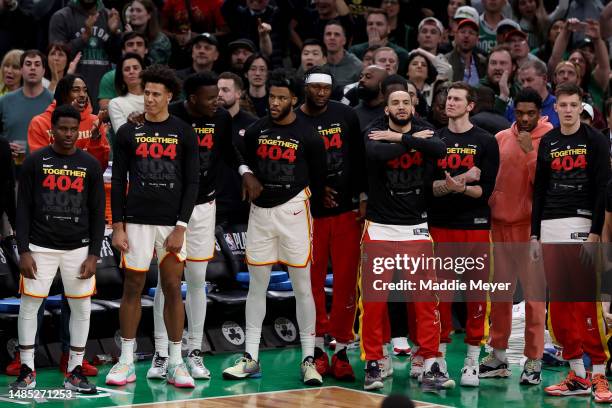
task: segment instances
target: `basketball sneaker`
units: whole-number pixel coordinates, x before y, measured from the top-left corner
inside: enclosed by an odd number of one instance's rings
[[[31,370],[26,364],[22,364],[20,368],[20,372],[16,381],[9,385],[10,389],[15,390],[25,390],[34,389],[36,385],[36,371]]]
[[[331,372],[332,376],[338,380],[345,381],[354,381],[355,377],[354,372],[348,358],[346,348],[343,348],[342,350],[336,353],[332,357]]]
[[[317,370],[320,375],[323,376],[327,375],[330,371],[329,359],[328,355],[324,350],[319,347],[315,347],[314,354],[314,362]]]
[[[72,370],[66,377],[63,385],[66,390],[70,390],[76,392],[86,394],[97,394],[97,389],[95,385],[90,383],[87,378],[83,373],[83,368],[79,365]]]
[[[493,350],[488,355],[484,357],[480,364],[479,369],[479,378],[488,378],[511,377],[511,370],[509,369],[508,362],[499,360],[495,355]]]
[[[16,351],[15,354],[13,361],[12,361],[7,365],[6,370],[6,375],[11,376],[19,376],[21,368],[20,353],[19,351]]]
[[[396,338],[392,338],[393,355],[397,356],[410,356],[411,354],[411,348],[406,337],[398,337]]]
[[[413,378],[419,378],[422,376],[424,369],[424,360],[422,356],[413,354],[411,357],[411,364],[410,377]]]
[[[465,358],[464,362],[464,366],[461,371],[461,376],[460,385],[470,387],[479,387],[479,367],[477,363],[474,359],[470,358]]]
[[[380,368],[382,378],[384,379],[393,375],[393,367],[391,358],[389,355],[385,355],[381,360],[377,360]]]
[[[160,356],[158,352],[155,352],[151,364],[151,366],[147,372],[147,379],[165,379],[166,377],[168,366],[168,357],[164,357]]]
[[[205,379],[207,380],[211,378],[211,374],[209,370],[204,366],[203,359],[201,351],[196,349],[190,352],[187,358],[187,366],[191,375],[195,379]]]
[[[542,360],[534,360],[528,359],[525,363],[524,368],[521,375],[520,383],[524,385],[535,385],[540,384],[541,380]]]
[[[106,377],[106,385],[124,385],[136,381],[135,367],[133,363],[128,364],[119,362],[113,366],[109,372]]]
[[[365,371],[364,390],[374,390],[384,388],[383,379],[381,375],[381,370],[378,361],[372,360],[367,362]]]
[[[301,365],[301,369],[302,379],[305,385],[312,385],[314,386],[319,385],[323,383],[321,374],[318,371],[315,365],[313,357],[310,356],[305,358]]]
[[[423,374],[422,377],[421,387],[424,392],[434,392],[445,389],[451,389],[455,387],[455,381],[449,378],[448,373],[441,371],[438,362],[434,362],[431,367],[431,369]]]
[[[570,370],[566,378],[559,383],[544,388],[545,392],[550,395],[555,396],[582,395],[586,395],[591,393],[591,382],[587,374],[587,378],[578,377],[573,370]]]
[[[592,383],[592,397],[596,403],[608,403],[612,402],[612,393],[609,388],[608,381],[604,374],[594,374],[591,381]]]
[[[84,358],[81,366],[82,370],[82,374],[86,376],[98,376],[98,368],[92,365]],[[62,373],[67,374],[67,368],[69,357],[69,352],[62,352],[59,369]]]
[[[194,388],[195,384],[194,380],[189,373],[186,366],[184,362],[180,362],[182,363],[176,365],[168,366],[166,379],[168,383],[173,385],[179,388]]]
[[[250,353],[244,353],[243,357],[236,360],[234,366],[226,368],[223,372],[223,378],[236,380],[248,378],[261,378],[261,368],[259,362],[252,359]]]

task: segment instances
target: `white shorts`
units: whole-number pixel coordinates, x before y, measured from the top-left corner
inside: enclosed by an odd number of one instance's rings
[[[95,275],[88,279],[79,279],[82,264],[87,258],[89,249],[87,246],[72,250],[55,250],[34,245],[30,245],[31,254],[36,264],[37,271],[35,272],[36,279],[29,279],[21,276],[20,285],[20,293],[34,297],[43,298],[47,297],[55,276],[59,267],[61,275],[65,296],[68,298],[83,298],[92,296],[95,291]]]
[[[541,221],[541,242],[545,243],[566,242],[564,243],[579,242],[584,242],[587,238],[592,225],[591,220],[583,217],[571,217],[567,218],[544,220]]]
[[[210,202],[197,205],[194,208],[186,230],[186,248],[187,260],[198,262],[208,261],[213,258],[215,247],[215,227],[216,205],[214,200]]]
[[[164,246],[165,240],[175,228],[174,226],[165,226],[138,224],[127,223],[125,227],[128,238],[129,251],[122,253],[121,263],[121,267],[139,272],[148,272],[154,251],[157,253],[158,265],[162,263],[166,256],[170,254],[174,255],[179,262],[184,262],[186,258],[186,250],[185,239],[179,253],[169,253]]]
[[[311,259],[312,251],[312,221],[309,204],[309,192],[305,190],[284,204],[270,208],[264,208],[251,204],[247,233],[246,246],[246,262],[251,265],[265,265],[274,264],[279,262],[292,267],[305,267]]]
[[[413,225],[397,225],[383,224],[367,221],[366,224],[365,231],[368,235],[369,239],[375,241],[416,241],[431,240],[430,234],[428,228],[428,224],[424,223]]]

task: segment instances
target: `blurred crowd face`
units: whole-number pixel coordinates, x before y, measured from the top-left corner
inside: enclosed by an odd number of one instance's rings
[[[487,68],[487,75],[490,81],[495,84],[498,84],[504,72],[508,72],[510,79],[510,75],[512,72],[512,58],[510,54],[506,51],[496,51],[491,54],[489,60]]]
[[[3,81],[5,86],[9,89],[14,89],[18,88],[21,82],[22,77],[22,73],[21,69],[18,64],[13,64],[6,62],[2,67]]]
[[[573,65],[565,64],[556,71],[554,79],[557,86],[566,83],[570,83],[574,84],[579,85],[581,77],[579,77],[577,69]]]
[[[234,71],[239,72],[243,70],[245,61],[254,53],[250,49],[242,47],[239,47],[234,50],[231,55],[230,59],[231,67]]]
[[[463,89],[449,89],[446,99],[446,105],[445,109],[446,115],[449,119],[457,119],[469,114],[473,107],[473,104],[468,103],[467,96],[467,91]]]
[[[254,60],[247,72],[247,78],[251,86],[256,87],[264,87],[266,82],[268,73],[268,69],[266,63],[263,59],[259,58]]]
[[[331,15],[336,12],[336,9],[335,0],[314,0],[314,4],[315,8],[321,17],[322,16],[326,16]]]
[[[482,4],[485,10],[492,13],[497,13],[501,12],[504,7],[506,3],[506,0],[482,0]]]
[[[507,43],[510,47],[512,58],[519,60],[526,58],[529,52],[529,47],[527,41],[527,39],[522,36],[517,34],[518,35],[512,35],[508,38]]]
[[[301,54],[301,65],[304,70],[305,71],[315,66],[322,65],[326,63],[326,58],[323,54],[321,47],[317,45],[307,45],[303,47]]]
[[[379,50],[374,53],[374,64],[386,70],[389,75],[396,74],[398,69],[398,58],[396,53],[392,50]]]
[[[383,39],[387,38],[390,31],[390,28],[387,20],[384,15],[376,13],[374,14],[370,14],[367,19],[367,27],[368,32],[375,30],[380,38]]]
[[[453,20],[455,14],[457,9],[462,6],[466,5],[466,1],[464,0],[449,0],[447,8],[447,12],[449,20]]]
[[[531,132],[536,127],[538,122],[540,118],[540,112],[536,105],[532,102],[520,102],[515,106],[514,111],[518,130],[521,131]]]
[[[549,30],[548,35],[548,39],[549,43],[553,44],[563,28],[564,24],[564,20],[557,20],[557,21],[553,23]]]
[[[537,9],[538,5],[536,0],[518,0],[518,9],[520,14],[523,18],[530,19],[534,17]]]
[[[570,127],[575,125],[580,119],[580,115],[583,109],[582,107],[582,103],[578,95],[560,95],[557,99],[555,106],[555,110],[558,114],[561,125],[565,127]]]
[[[68,63],[68,57],[64,50],[58,47],[53,47],[50,51],[47,57],[48,63],[52,71],[59,71],[63,72],[66,67]]]
[[[408,79],[415,81],[422,81],[427,79],[428,73],[428,66],[425,57],[418,55],[411,60],[408,69]]]
[[[125,42],[123,52],[126,53],[134,53],[140,55],[143,59],[149,50],[146,47],[144,38],[140,37],[135,37]]]
[[[363,57],[362,62],[362,67],[365,68],[369,66],[374,64],[374,51],[366,51]]]
[[[151,16],[142,3],[137,0],[130,5],[127,13],[129,24],[133,26],[138,27],[146,26],[150,20]]]
[[[387,14],[389,18],[392,18],[397,17],[400,11],[400,7],[399,0],[382,0],[381,4],[381,8],[386,11]]]
[[[123,63],[121,70],[123,77],[128,89],[135,86],[140,84],[141,80],[140,75],[142,71],[142,67],[139,61],[133,58],[127,58]]]
[[[442,39],[442,34],[433,22],[428,22],[423,25],[419,31],[417,39],[420,47],[437,54],[437,49]]]
[[[475,27],[467,26],[463,26],[457,30],[455,38],[456,44],[460,52],[468,52],[474,49],[478,42],[478,32]]]
[[[435,122],[442,125],[448,125],[448,117],[446,114],[446,93],[444,92],[437,93],[432,102],[432,115]]]
[[[241,93],[236,87],[233,80],[229,79],[218,79],[218,87],[219,91],[218,96],[220,104],[226,109],[230,108],[241,98]]]
[[[218,51],[216,46],[205,41],[198,41],[193,45],[192,50],[192,59],[195,64],[199,66],[209,66],[213,64],[217,59],[219,55]]]
[[[336,53],[341,51],[344,47],[346,43],[346,37],[342,27],[336,24],[332,24],[325,27],[324,34],[324,43],[327,48],[328,53]]]
[[[246,4],[249,9],[255,12],[259,12],[264,11],[267,6],[268,6],[269,0],[246,0]]]
[[[35,85],[41,83],[45,70],[43,62],[40,56],[36,55],[32,56],[25,57],[25,59],[21,71],[24,84]]]
[[[584,58],[587,57],[588,59],[588,54],[584,52],[584,56],[581,52],[574,51],[569,57],[569,61],[570,61],[579,67],[581,72],[586,73],[587,71],[587,62],[591,62]],[[588,48],[584,48],[585,51]],[[593,55],[594,58],[594,54],[590,54]]]
[[[518,80],[522,88],[532,88],[541,95],[546,94],[547,92],[547,80],[546,76],[539,75],[533,67],[528,68],[519,70],[518,75]]]

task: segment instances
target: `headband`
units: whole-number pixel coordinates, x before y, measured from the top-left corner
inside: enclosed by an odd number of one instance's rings
[[[314,73],[309,75],[306,79],[305,83],[307,84],[314,83],[332,84],[332,79],[331,75],[322,73]]]

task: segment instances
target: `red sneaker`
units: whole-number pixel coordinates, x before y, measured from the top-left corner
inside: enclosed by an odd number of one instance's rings
[[[84,358],[82,364],[82,374],[86,376],[98,376],[98,368],[92,365]],[[60,361],[59,370],[67,376],[67,364],[68,366],[69,353],[62,353],[61,359]]]
[[[322,376],[326,375],[330,372],[329,359],[327,353],[319,347],[315,347],[314,358],[314,363],[316,367],[317,372]]]
[[[14,359],[7,365],[6,370],[6,374],[9,376],[19,376],[21,368],[20,353],[21,352],[17,351],[16,350]]]
[[[612,402],[612,392],[610,391],[608,381],[605,375],[599,374],[595,374],[592,378],[592,394],[593,398],[596,403],[608,403]]]
[[[549,386],[544,389],[547,394],[554,396],[585,395],[591,394],[591,382],[589,378],[582,378],[575,375],[574,371],[570,370],[566,378],[559,383]]]
[[[332,376],[338,380],[345,381],[354,381],[355,377],[354,372],[346,354],[346,348],[345,348],[332,356],[332,361],[331,370]]]

